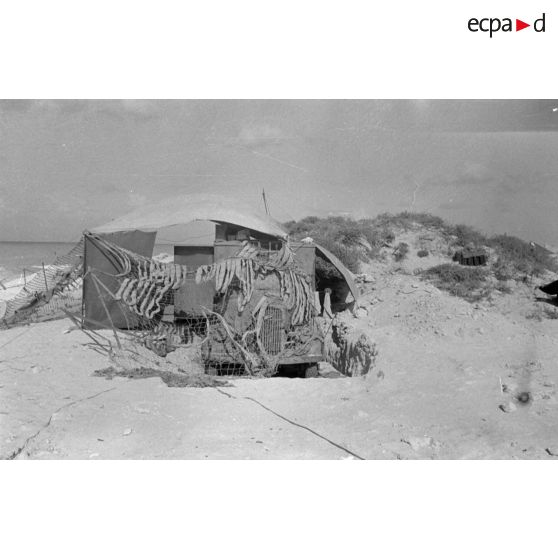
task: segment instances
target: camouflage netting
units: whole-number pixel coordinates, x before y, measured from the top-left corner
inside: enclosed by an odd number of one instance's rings
[[[83,248],[84,244],[83,239],[67,254],[59,257],[51,264],[45,266],[23,285],[21,289],[15,297],[7,301],[4,315],[0,317],[0,327],[10,327],[24,323],[40,321],[64,317],[66,311],[76,312],[81,308],[81,291],[83,268]]]
[[[283,242],[280,252],[261,252],[247,241],[235,256],[214,264],[192,268],[141,256],[90,233],[86,233],[111,261],[117,262],[119,287],[114,293],[104,283],[101,272],[96,272],[91,278],[102,302],[108,298],[116,302],[128,325],[126,333],[114,330],[116,343],[107,339],[97,343],[110,357],[116,370],[122,372],[144,369],[159,369],[170,374],[197,374],[204,370],[225,375],[245,373],[262,376],[275,375],[280,362],[303,357],[313,344],[325,345],[325,359],[342,373],[351,376],[367,374],[374,364],[377,348],[364,333],[352,331],[339,317],[331,321],[318,317],[310,278],[297,267],[289,243]],[[14,298],[7,301],[0,327],[11,327],[20,324],[78,315],[82,308],[83,256],[84,239],[71,250],[34,275]],[[174,316],[175,294],[185,285],[200,285],[211,282],[215,288],[215,305],[178,318]]]
[[[116,303],[136,341],[162,357],[179,347],[199,346],[204,364],[226,374],[242,369],[251,374],[266,376],[275,374],[280,361],[305,354],[311,344],[322,339],[322,334],[315,322],[314,294],[310,278],[297,267],[289,244],[284,242],[280,251],[264,254],[248,242],[244,243],[240,251],[234,256],[213,264],[190,269],[183,265],[162,262],[133,253],[116,245],[97,235],[87,233],[88,237],[115,265],[117,272],[110,276],[118,278],[119,286],[114,293],[103,282],[103,273],[88,271],[110,322],[110,314],[105,300]],[[215,303],[212,308],[204,307],[179,317],[174,316],[174,297],[180,289],[211,282],[215,289]]]
[[[363,376],[371,372],[375,364],[377,353],[377,349],[376,345],[368,336],[364,331],[355,328],[351,326],[343,320],[341,314],[334,317],[331,323],[325,339],[325,359],[340,372],[347,376]]]

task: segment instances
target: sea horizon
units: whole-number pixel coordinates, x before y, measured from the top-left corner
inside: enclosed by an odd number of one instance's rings
[[[67,254],[79,241],[74,242],[62,241],[10,241],[0,240],[0,281],[8,281],[21,276],[24,272],[29,273],[34,273],[43,264],[48,265],[53,263],[57,257]],[[166,243],[156,243],[154,249],[155,254],[169,250],[170,244]]]
[[[68,241],[46,240],[48,241],[42,240],[0,240],[0,243],[12,244],[16,243],[20,243],[43,244],[76,244],[80,240],[72,241]]]

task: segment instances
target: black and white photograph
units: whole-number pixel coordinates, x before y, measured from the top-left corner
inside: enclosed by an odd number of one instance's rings
[[[422,459],[553,459],[557,457],[558,381],[558,225],[554,209],[558,201],[558,100],[7,100],[0,103],[2,129],[1,268],[1,455],[3,459],[316,459],[397,460]]]
[[[558,410],[558,98],[555,57],[558,50],[554,3],[499,0],[469,2],[336,0],[229,1],[131,0],[86,2],[29,0],[2,4],[0,122],[0,547],[5,556],[263,557],[318,556],[545,556],[554,549]]]

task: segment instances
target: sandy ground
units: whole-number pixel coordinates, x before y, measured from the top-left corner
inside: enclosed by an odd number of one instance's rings
[[[556,391],[558,379],[558,319],[534,319],[547,304],[535,301],[530,288],[518,288],[513,295],[496,294],[491,302],[474,305],[450,296],[406,272],[387,267],[377,270],[363,301],[363,317],[353,320],[377,342],[379,355],[374,373],[364,378],[233,380],[231,388],[169,388],[159,378],[106,380],[91,374],[110,363],[87,346],[89,340],[81,331],[67,331],[71,323],[60,320],[0,331],[0,456],[5,459],[355,459],[349,452],[366,459],[552,459],[558,452],[558,401]],[[516,399],[520,392],[530,393],[526,405]]]

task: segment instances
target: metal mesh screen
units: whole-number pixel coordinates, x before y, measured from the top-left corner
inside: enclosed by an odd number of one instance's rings
[[[266,309],[260,333],[260,337],[261,343],[265,351],[270,355],[277,355],[281,353],[284,348],[283,321],[283,311],[279,308],[270,306]]]

